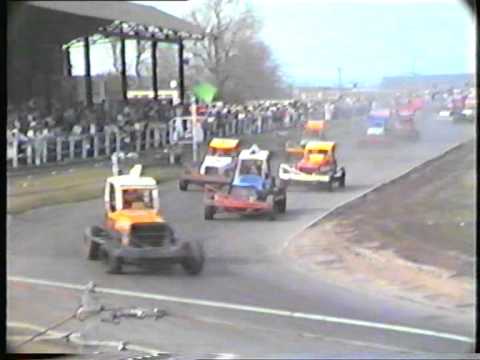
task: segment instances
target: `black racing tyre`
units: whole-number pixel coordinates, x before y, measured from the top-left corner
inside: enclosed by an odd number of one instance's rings
[[[190,275],[198,275],[203,269],[205,258],[203,247],[199,242],[189,242],[185,244],[187,254],[183,260],[182,260],[181,264],[185,271]]]
[[[85,231],[84,238],[84,249],[88,260],[98,260],[100,252],[100,244],[92,239],[92,228],[90,227]]]
[[[188,189],[188,182],[184,180],[179,180],[179,187],[180,191],[187,191]]]
[[[206,205],[204,209],[204,219],[207,220],[213,220],[216,210],[215,206],[210,205]]]
[[[341,188],[345,188],[346,178],[346,173],[344,169],[342,172],[342,175],[339,181],[339,185]]]
[[[122,272],[122,268],[123,262],[121,258],[107,253],[106,260],[107,269],[107,273],[112,274],[119,274]]]
[[[279,212],[278,203],[275,201],[273,201],[272,210],[268,215],[268,218],[271,222],[272,221],[276,220],[276,217]]]
[[[285,213],[286,211],[287,202],[286,195],[285,196],[285,197],[281,199],[277,202],[277,208],[280,214],[281,213]]]

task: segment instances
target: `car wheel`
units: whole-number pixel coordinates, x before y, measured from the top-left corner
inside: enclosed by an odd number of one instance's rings
[[[204,216],[205,220],[213,220],[216,210],[215,206],[207,205],[204,210]]]
[[[179,187],[180,191],[187,191],[188,189],[188,182],[183,180],[180,180],[179,183]]]
[[[112,274],[120,274],[122,271],[122,260],[121,258],[107,253],[106,261],[107,265],[107,273]]]
[[[283,214],[284,213],[286,212],[286,208],[287,202],[286,193],[283,193],[284,197],[277,202],[277,206],[278,212]]]
[[[186,272],[190,275],[198,275],[203,269],[205,259],[203,247],[200,243],[196,242],[190,242],[185,244],[186,248],[187,255],[186,256],[181,263],[182,266]]]
[[[95,241],[92,240],[91,236],[92,228],[87,228],[84,235],[84,249],[88,260],[98,260],[99,256],[100,244]]]
[[[278,203],[274,201],[272,207],[272,211],[268,214],[268,218],[271,222],[272,221],[276,220],[276,217],[279,212]]]
[[[346,173],[344,169],[343,171],[339,182],[339,186],[342,188],[345,188],[346,177]]]

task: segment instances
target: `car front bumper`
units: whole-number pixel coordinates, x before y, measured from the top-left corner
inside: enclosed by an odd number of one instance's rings
[[[166,259],[177,260],[179,261],[184,258],[188,255],[187,250],[185,244],[176,245],[161,247],[146,247],[142,248],[128,247],[122,247],[112,250],[113,256],[122,258],[126,260],[143,260]]]
[[[334,176],[334,174],[309,174],[303,173],[285,164],[281,164],[279,171],[279,179],[286,181],[300,182],[317,183],[328,183]],[[340,176],[342,174],[337,174]]]
[[[222,176],[216,176],[197,174],[185,174],[180,177],[180,181],[188,182],[189,184],[193,184],[201,186],[206,185],[226,185],[230,183],[230,179],[226,177]]]

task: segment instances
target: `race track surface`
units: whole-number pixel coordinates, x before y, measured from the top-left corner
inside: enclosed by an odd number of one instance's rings
[[[473,337],[473,319],[465,319],[416,304],[365,293],[358,289],[344,289],[324,279],[301,272],[282,252],[285,243],[301,229],[325,212],[373,186],[387,180],[432,157],[456,143],[474,137],[473,124],[455,124],[437,120],[427,111],[419,117],[418,125],[421,131],[421,140],[417,143],[404,143],[385,148],[357,148],[355,129],[346,129],[333,139],[339,142],[338,163],[347,169],[347,187],[333,192],[289,187],[286,213],[273,221],[263,218],[243,218],[233,215],[217,215],[214,221],[204,221],[203,216],[202,193],[196,190],[181,193],[174,182],[160,186],[160,201],[166,218],[174,226],[180,238],[200,240],[204,242],[207,259],[205,270],[199,277],[188,277],[180,267],[153,271],[131,267],[123,275],[109,275],[101,262],[87,262],[82,253],[82,235],[85,227],[103,221],[103,199],[42,209],[7,218],[7,276],[18,276],[83,285],[92,280],[102,287],[243,305],[399,325]],[[377,353],[409,351],[449,353],[470,351],[472,345],[467,342],[419,334],[304,318],[296,318],[254,311],[207,306],[124,296],[105,295],[109,302],[118,305],[136,305],[166,308],[172,315],[156,322],[130,320],[116,326],[98,322],[95,326],[98,335],[124,339],[165,351],[180,353],[232,353],[241,355],[293,353]],[[26,285],[8,281],[8,321],[20,321],[46,325],[62,317],[75,301],[74,291],[39,285]],[[35,296],[35,305],[29,301],[29,296]]]

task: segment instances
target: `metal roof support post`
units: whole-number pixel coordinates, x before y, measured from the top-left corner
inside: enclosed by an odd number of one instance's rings
[[[51,114],[52,110],[52,91],[51,89],[52,85],[52,81],[51,76],[52,78],[52,74],[50,71],[46,74],[45,81],[45,89],[46,105],[46,109],[49,114]]]
[[[178,62],[179,66],[178,70],[179,82],[179,97],[181,104],[184,104],[185,91],[184,84],[184,45],[182,40],[180,39],[178,43]]]
[[[121,37],[123,38],[120,39],[121,43],[120,51],[121,55],[121,76],[122,96],[124,101],[127,102],[128,100],[127,92],[128,92],[127,72],[126,71],[126,49],[125,38]]]
[[[30,65],[29,69],[25,70],[29,72],[28,75],[29,82],[27,87],[28,95],[28,99],[29,99],[33,98],[35,94],[34,89],[34,76],[37,72],[37,67],[33,50],[29,48],[29,52],[30,62],[29,60]]]
[[[154,95],[153,94],[153,99],[157,100],[158,98],[158,87],[157,66],[157,42],[156,40],[152,40],[151,48],[151,52],[152,72],[152,87]]]
[[[87,106],[91,106],[93,103],[92,79],[91,76],[91,68],[90,45],[90,41],[89,37],[84,37],[84,50],[85,72],[85,80],[86,100]]]
[[[72,75],[72,69],[71,58],[70,47],[67,47],[64,51],[65,58],[66,74],[69,77],[73,76]]]

